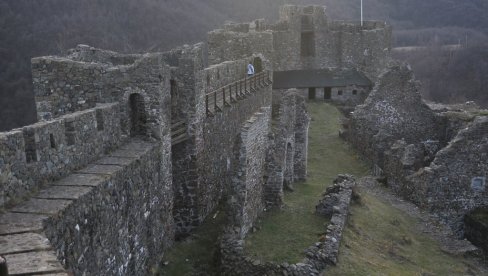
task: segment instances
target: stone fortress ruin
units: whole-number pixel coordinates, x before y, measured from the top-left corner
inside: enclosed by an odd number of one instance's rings
[[[226,23],[222,29],[209,32],[207,42],[183,46],[164,53],[122,54],[80,45],[63,57],[47,56],[32,59],[32,72],[39,122],[22,128],[0,133],[0,205],[4,211],[0,213],[0,255],[6,256],[11,274],[76,275],[144,275],[157,264],[176,239],[183,238],[200,225],[219,204],[224,204],[228,219],[221,241],[222,272],[234,275],[257,275],[287,272],[291,275],[316,275],[329,264],[337,261],[338,242],[345,223],[353,179],[346,176],[339,179],[331,192],[339,202],[322,202],[324,213],[333,217],[329,233],[335,237],[309,250],[308,259],[298,265],[286,266],[254,263],[242,255],[242,241],[265,208],[281,208],[284,189],[306,178],[309,118],[306,108],[306,97],[330,100],[348,110],[358,105],[344,124],[345,129],[341,134],[371,161],[375,173],[384,177],[395,192],[438,215],[462,236],[464,230],[463,217],[472,210],[487,206],[486,176],[488,169],[488,118],[471,106],[454,107],[423,103],[411,68],[390,58],[392,29],[384,22],[358,22],[328,21],[324,6],[285,6],[281,7],[279,21],[272,25],[260,19],[250,23]],[[254,63],[256,75],[246,77],[247,63]],[[330,215],[330,204],[344,207]]]

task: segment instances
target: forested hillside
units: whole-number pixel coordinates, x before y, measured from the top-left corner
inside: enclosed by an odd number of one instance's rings
[[[61,54],[66,50],[82,43],[102,48],[125,52],[137,52],[166,50],[178,45],[204,40],[206,32],[221,25],[225,20],[244,21],[265,17],[273,21],[277,19],[279,6],[285,3],[314,4],[328,5],[328,16],[337,19],[359,19],[359,0],[305,0],[301,1],[279,0],[87,0],[80,1],[70,0],[0,0],[0,130],[5,130],[34,122],[36,118],[31,84],[30,67],[30,58],[36,56]],[[389,21],[396,27],[396,45],[409,45],[428,44],[435,40],[439,43],[456,43],[467,38],[470,46],[486,44],[488,29],[488,0],[466,0],[462,1],[446,0],[364,0],[365,8],[365,18]],[[486,53],[480,58],[475,57],[480,51],[476,50],[468,54],[476,65],[471,70],[476,72],[479,66],[488,67]],[[473,99],[478,100],[477,94],[487,94],[488,89],[485,82],[479,91],[474,94]],[[461,90],[458,94],[466,93]],[[465,84],[458,87],[465,88]]]

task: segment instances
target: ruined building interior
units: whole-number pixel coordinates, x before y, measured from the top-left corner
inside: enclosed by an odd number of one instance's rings
[[[271,24],[262,19],[247,23],[227,23],[220,29],[209,32],[206,43],[185,45],[163,53],[122,54],[80,44],[65,57],[48,56],[32,58],[32,74],[39,122],[0,134],[0,254],[7,258],[11,275],[146,275],[177,240],[185,237],[200,225],[220,204],[224,204],[228,220],[220,242],[222,275],[316,275],[337,261],[338,246],[346,220],[354,180],[343,177],[333,205],[341,207],[330,214],[327,199],[319,204],[326,214],[333,217],[328,239],[314,246],[301,265],[289,266],[255,263],[244,255],[242,242],[263,210],[282,207],[284,190],[307,176],[308,133],[310,118],[306,109],[306,99],[325,99],[343,108],[349,116],[340,135],[355,147],[371,164],[373,173],[386,180],[394,192],[436,215],[461,237],[474,229],[465,229],[464,218],[468,213],[488,205],[486,178],[488,167],[488,117],[479,115],[477,108],[469,105],[455,107],[423,102],[410,66],[390,58],[392,28],[384,22],[368,21],[363,23],[328,20],[323,6],[285,6],[281,8],[279,22]],[[255,75],[247,77],[245,67],[252,62],[257,70]]]

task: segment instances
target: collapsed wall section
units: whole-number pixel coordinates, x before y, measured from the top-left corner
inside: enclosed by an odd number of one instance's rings
[[[397,65],[382,75],[365,103],[357,107],[351,116],[348,128],[343,134],[364,156],[372,161],[375,174],[386,177],[387,184],[397,194],[434,213],[443,221],[449,224],[460,237],[463,233],[463,216],[479,207],[485,207],[488,203],[486,199],[487,151],[487,118],[481,116],[470,119],[470,113],[465,111],[456,113],[447,108],[442,112],[437,113],[423,102],[418,91],[418,86],[409,67],[405,65]]]
[[[465,215],[479,207],[484,207],[488,206],[488,191],[487,187],[488,167],[488,116],[477,118],[457,135],[446,147],[437,152],[433,161],[428,167],[424,167],[414,174],[410,176],[407,183],[422,188],[425,197],[424,201],[430,210],[436,213],[454,229],[460,236],[463,232],[463,220]]]
[[[439,141],[443,140],[444,129],[442,123],[422,100],[418,89],[418,85],[409,66],[403,64],[392,66],[390,70],[381,75],[373,90],[363,105],[358,106],[351,115],[349,130],[347,138],[360,152],[380,168],[384,168],[384,154],[396,140],[404,139],[409,144],[432,140]]]
[[[0,207],[12,201],[27,196],[31,191],[39,188],[48,182],[65,176],[74,170],[84,166],[103,154],[118,147],[122,142],[118,104],[103,104],[94,108],[66,115],[54,120],[41,122],[8,132],[0,133],[0,187],[1,194],[0,199]]]

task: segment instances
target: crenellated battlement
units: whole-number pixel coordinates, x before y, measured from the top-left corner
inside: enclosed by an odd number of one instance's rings
[[[8,184],[0,186],[1,190],[0,207],[13,199],[21,198],[30,193],[32,189],[37,189],[49,182],[67,175],[74,170],[81,168],[101,155],[118,147],[122,143],[119,113],[118,114],[119,103],[101,104],[93,108],[65,115],[55,119],[41,122],[8,132],[0,133],[0,148],[2,152],[0,167],[2,182]]]

